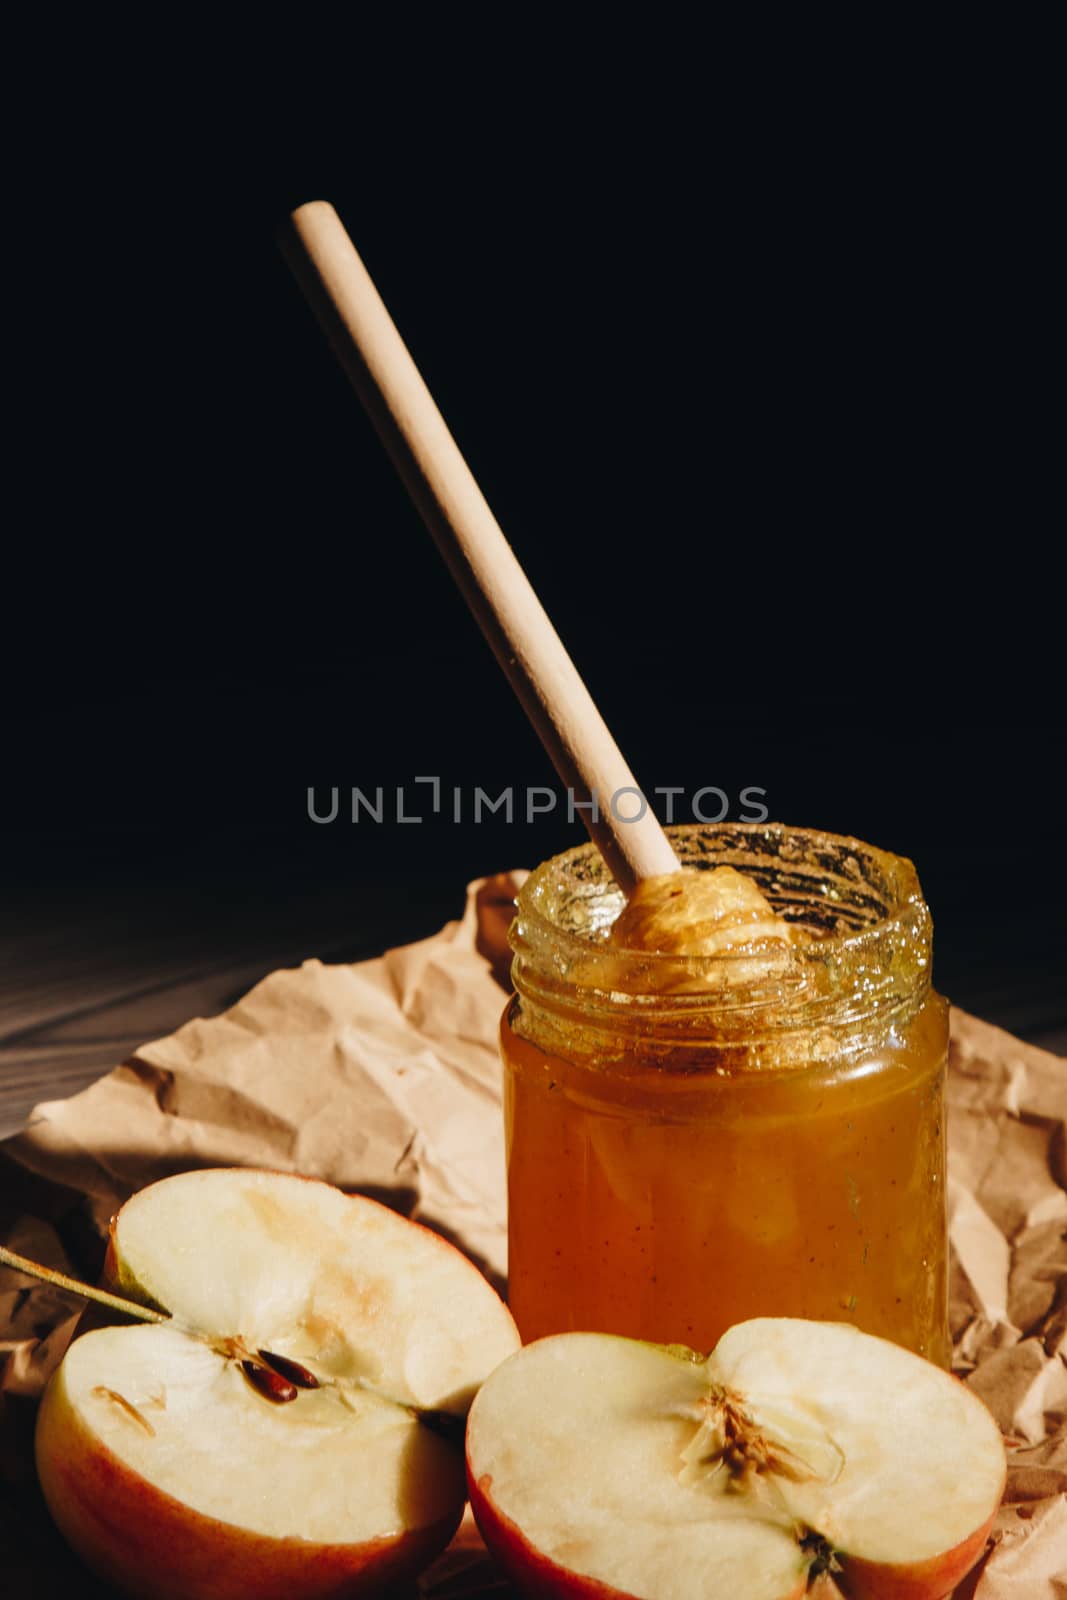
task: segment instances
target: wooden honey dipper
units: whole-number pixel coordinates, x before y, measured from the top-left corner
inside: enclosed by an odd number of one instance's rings
[[[676,855],[651,808],[643,804],[640,816],[624,821],[610,802],[621,791],[642,792],[489,507],[332,204],[314,200],[293,211],[282,237],[283,251],[410,494],[561,778],[582,808],[581,816],[621,888],[629,895],[640,880],[680,870]],[[596,815],[587,802],[596,795]]]

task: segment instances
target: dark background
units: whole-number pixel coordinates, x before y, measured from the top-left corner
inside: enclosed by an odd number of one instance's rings
[[[520,84],[508,56],[460,89],[434,73],[432,42],[421,41],[418,85],[393,63],[362,59],[337,118],[298,113],[276,86],[174,85],[140,74],[136,89],[42,90],[20,149],[6,310],[9,528],[4,559],[7,773],[3,795],[3,936],[17,982],[28,949],[61,997],[69,953],[115,936],[145,965],[359,953],[427,932],[458,909],[467,878],[540,859],[580,836],[564,819],[409,826],[309,822],[307,786],[391,787],[430,773],[466,791],[553,782],[553,775],[278,255],[273,234],[290,206],[319,195],[333,198],[520,558],[641,780],[697,788],[762,786],[772,818],[852,833],[914,857],[936,917],[939,986],[976,1012],[1053,1043],[1064,1030],[1059,543],[1047,489],[1054,445],[1051,224],[1039,103],[1008,112],[982,92],[955,110],[890,93],[866,119],[816,98],[720,100],[729,67],[676,90],[654,63],[621,76],[554,65]]]

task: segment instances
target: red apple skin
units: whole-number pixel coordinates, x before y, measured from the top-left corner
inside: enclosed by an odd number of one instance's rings
[[[995,1508],[987,1521],[970,1536],[951,1550],[920,1564],[892,1567],[845,1555],[841,1556],[841,1584],[850,1600],[947,1600],[963,1577],[971,1570],[983,1552],[995,1518]]]
[[[796,1588],[782,1596],[782,1600],[797,1600],[846,1596],[848,1600],[946,1600],[982,1554],[995,1517],[995,1511],[975,1533],[951,1550],[919,1565],[892,1567],[851,1557],[841,1557],[840,1586],[829,1576],[818,1577],[810,1589],[803,1575]],[[535,1549],[514,1522],[498,1511],[491,1498],[491,1475],[475,1479],[468,1457],[468,1494],[475,1520],[487,1548],[520,1593],[534,1600],[632,1600],[640,1598],[562,1568]]]
[[[37,1468],[46,1503],[60,1530],[88,1567],[121,1592],[143,1600],[272,1600],[353,1600],[360,1596],[383,1596],[391,1585],[415,1576],[448,1545],[462,1519],[462,1501],[448,1517],[427,1527],[357,1545],[319,1544],[295,1538],[275,1539],[202,1515],[134,1474],[81,1424],[49,1387],[42,1402],[37,1431]]]
[[[475,1479],[468,1457],[468,1494],[473,1515],[486,1546],[519,1593],[531,1600],[642,1600],[640,1597],[561,1567],[533,1547],[515,1524],[495,1507],[491,1498],[492,1479],[489,1473]],[[806,1575],[801,1574],[796,1587],[780,1596],[780,1600],[803,1600],[807,1587]]]

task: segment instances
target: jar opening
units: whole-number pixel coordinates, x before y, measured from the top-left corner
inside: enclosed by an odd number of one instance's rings
[[[673,1021],[707,1029],[710,1036],[774,1033],[821,1024],[845,1025],[896,1009],[917,1009],[930,986],[932,926],[913,863],[852,838],[777,824],[727,823],[667,828],[682,865],[704,871],[727,864],[752,877],[772,906],[797,932],[787,957],[762,968],[745,950],[709,957],[616,950],[609,931],[625,900],[597,850],[587,843],[539,866],[522,888],[511,932],[514,983],[519,993],[557,1010],[572,1008],[593,1022],[641,1014],[649,1025]]]

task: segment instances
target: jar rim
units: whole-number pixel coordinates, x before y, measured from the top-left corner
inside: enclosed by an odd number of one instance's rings
[[[607,947],[607,931],[623,901],[598,850],[591,842],[571,848],[536,867],[519,892],[509,937],[515,956],[513,971],[516,989],[546,1003],[565,1003],[579,995],[583,1012],[618,1014],[636,1007],[662,1014],[741,1012],[769,1027],[807,1025],[832,1012],[836,1021],[862,1016],[923,997],[930,984],[932,924],[913,862],[850,836],[773,822],[670,825],[666,830],[684,865],[731,865],[755,878],[777,912],[814,935],[789,946],[788,971],[762,987],[736,981],[742,962],[752,966],[751,947],[705,957]],[[608,987],[596,975],[595,960],[609,949],[633,980],[620,983],[616,971]],[[665,994],[660,980],[669,971],[680,978]],[[776,1024],[769,1012],[784,1010],[784,1014]]]

